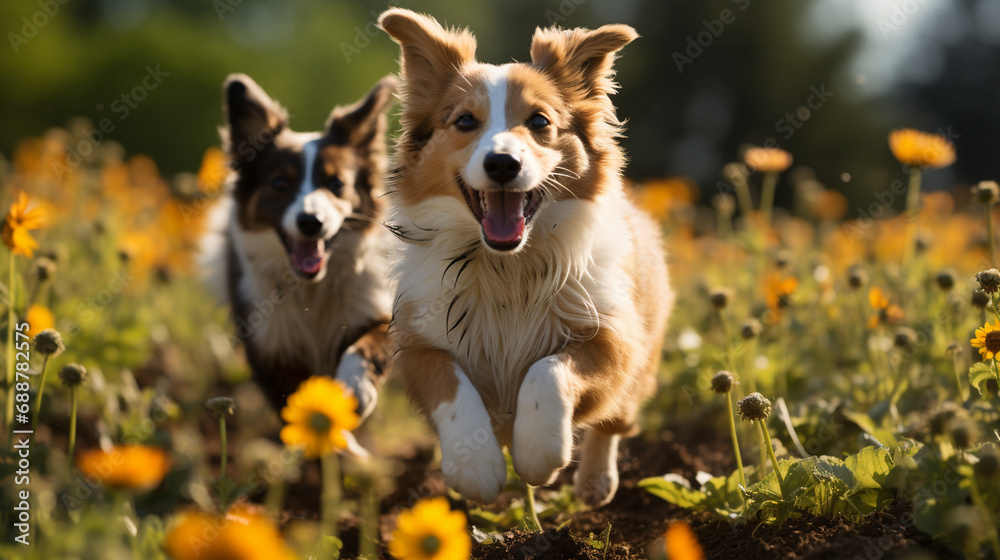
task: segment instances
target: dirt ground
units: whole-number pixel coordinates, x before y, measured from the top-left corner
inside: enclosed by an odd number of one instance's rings
[[[699,470],[717,473],[730,472],[733,467],[728,441],[713,434],[680,430],[663,430],[657,439],[637,437],[623,443],[619,464],[621,484],[615,499],[603,508],[575,513],[564,527],[557,528],[546,522],[546,532],[539,534],[511,531],[502,535],[502,542],[474,545],[473,558],[478,560],[543,559],[625,560],[648,559],[670,522],[684,520],[692,525],[709,559],[806,559],[813,560],[852,559],[877,560],[885,558],[909,557],[909,553],[919,551],[922,559],[947,558],[947,552],[936,551],[930,539],[909,523],[908,504],[898,503],[891,509],[871,516],[861,524],[852,524],[842,519],[804,516],[793,519],[780,526],[752,525],[733,527],[706,514],[694,514],[664,501],[637,487],[637,482],[643,478],[673,472],[692,479]],[[401,458],[407,467],[398,480],[396,491],[383,501],[380,527],[384,542],[393,528],[397,511],[412,502],[413,497],[445,494],[445,487],[441,475],[430,468],[434,450],[421,449]],[[302,481],[291,489],[286,519],[297,517],[315,518],[318,507],[318,473],[307,474]],[[357,551],[357,520],[348,520],[344,527],[344,558],[351,558]],[[606,552],[587,543],[590,534],[598,535],[611,524],[610,545]],[[565,472],[555,484],[569,483],[572,472]],[[383,546],[379,558],[390,559]]]

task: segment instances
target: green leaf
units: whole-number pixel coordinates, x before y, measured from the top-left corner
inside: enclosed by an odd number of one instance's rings
[[[890,450],[885,448],[866,447],[854,455],[847,457],[844,461],[844,465],[853,475],[856,482],[848,485],[852,492],[856,492],[867,489],[882,489],[893,465],[892,456]]]
[[[893,431],[890,429],[878,426],[874,420],[867,414],[861,413],[846,409],[841,410],[847,419],[853,423],[879,443],[887,447],[892,447],[896,445],[897,441]],[[888,403],[883,402],[882,404],[888,405]]]
[[[971,367],[969,371],[969,380],[971,385],[977,388],[981,395],[985,395],[986,390],[985,385],[988,380],[997,378],[996,374],[991,366],[984,362],[978,362]]]
[[[252,486],[238,483],[237,481],[229,477],[221,477],[212,483],[211,487],[218,497],[222,510],[227,510],[230,505],[240,498],[246,495],[255,488]]]
[[[691,489],[687,480],[675,474],[670,474],[660,477],[653,477],[640,480],[638,485],[652,494],[676,505],[690,509],[703,510],[704,504],[708,497],[704,492]]]

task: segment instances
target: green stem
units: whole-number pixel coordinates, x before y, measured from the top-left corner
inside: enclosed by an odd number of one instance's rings
[[[748,340],[744,346],[744,375],[747,381],[749,389],[749,393],[757,392],[755,376],[755,366],[754,362],[756,353],[756,340]]]
[[[987,205],[985,208],[986,212],[986,216],[991,262],[992,266],[996,268],[997,264],[995,246],[995,238],[992,205]]]
[[[14,278],[15,258],[13,252],[9,250],[8,315],[8,331],[6,351],[6,392],[5,427],[8,431],[13,430],[14,392],[14,334],[15,330],[14,315],[15,296],[14,289]],[[7,440],[13,445],[13,436]]]
[[[219,425],[221,445],[219,478],[222,478],[226,476],[227,464],[227,457],[228,453],[227,440],[226,424],[224,416],[220,414],[219,419]]]
[[[739,208],[741,213],[746,221],[747,228],[750,228],[750,222],[753,217],[753,208],[752,199],[747,182],[744,180],[739,182],[739,184],[734,184]]]
[[[362,504],[362,520],[361,533],[359,539],[359,557],[373,560],[377,559],[378,521],[378,512],[375,485],[373,481],[367,481],[365,489],[363,493]]]
[[[735,357],[733,350],[732,338],[728,321],[727,322],[726,314],[724,309],[717,309],[718,318],[721,326],[725,344],[725,348],[727,356],[727,366],[732,370],[736,371]]]
[[[726,215],[721,211],[717,211],[717,229],[719,238],[723,240],[729,240],[732,236],[732,226],[731,217]]]
[[[68,456],[71,463],[74,461],[75,457],[76,432],[77,422],[77,387],[71,387],[71,412],[69,438],[68,451]]]
[[[961,380],[961,375],[959,361],[959,357],[956,353],[952,360],[953,364],[953,369],[957,394],[957,396],[960,402],[964,402],[966,400]]]
[[[760,428],[761,435],[774,471],[776,475],[782,497],[785,498],[785,492],[783,480],[773,448],[767,427],[764,420],[758,420],[758,424]]]
[[[40,417],[47,372],[47,364],[49,359],[49,355],[44,355],[43,362],[36,398],[35,408],[32,420],[32,433],[37,435],[37,429],[39,418]]]
[[[778,369],[776,373],[776,378],[777,392],[779,396],[788,397],[788,376],[787,365],[789,362],[787,355],[788,350],[787,345],[786,320],[784,317],[780,317],[777,324],[779,343]]]
[[[764,175],[761,196],[761,200],[760,207],[762,219],[763,232],[766,240],[767,233],[771,226],[773,207],[778,175],[776,172],[769,172]]]
[[[536,511],[535,504],[534,494],[532,485],[525,483],[526,489],[526,514],[525,521],[529,531],[532,532],[541,532],[542,528]]]
[[[735,459],[738,467],[740,485],[745,489],[747,486],[746,481],[735,424],[735,420],[732,403],[732,397],[731,393],[726,393],[725,396],[727,407],[730,430]]]
[[[272,517],[279,519],[283,506],[285,495],[285,489],[286,485],[283,478],[278,478],[269,484],[266,493],[264,501],[266,509]]]
[[[323,456],[321,462],[323,477],[322,509],[321,518],[321,535],[326,536],[331,536],[339,538],[339,513],[342,496],[340,473],[339,458],[336,454],[331,453]]]
[[[909,268],[916,254],[916,247],[919,229],[919,206],[921,183],[921,168],[915,166],[911,168],[907,196],[907,238],[904,255],[903,265],[905,273],[909,273]]]

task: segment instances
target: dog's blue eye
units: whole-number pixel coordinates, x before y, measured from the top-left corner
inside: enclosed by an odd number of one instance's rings
[[[344,187],[344,182],[338,178],[333,177],[328,180],[328,188],[335,193],[339,193]]]
[[[470,114],[461,114],[455,122],[455,126],[460,130],[465,131],[469,131],[475,129],[479,122]]]
[[[550,124],[550,121],[544,116],[540,114],[535,114],[528,120],[528,127],[534,130],[536,130],[544,128]]]
[[[291,184],[287,177],[277,177],[272,180],[271,185],[275,190],[280,191],[284,191],[288,190]]]

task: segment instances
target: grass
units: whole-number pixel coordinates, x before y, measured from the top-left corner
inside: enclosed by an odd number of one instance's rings
[[[742,212],[714,234],[716,217],[702,224],[691,189],[669,179],[636,186],[637,201],[664,223],[678,303],[665,347],[659,392],[645,408],[642,425],[647,436],[715,414],[722,438],[735,440],[745,459],[745,483],[737,472],[710,472],[698,489],[675,478],[643,482],[658,495],[694,511],[707,510],[735,524],[779,523],[807,512],[858,521],[901,500],[911,504],[915,525],[953,553],[979,558],[995,546],[1000,486],[983,467],[1000,438],[995,364],[982,361],[968,342],[998,307],[995,297],[984,310],[972,304],[976,272],[992,267],[990,224],[979,208],[958,208],[948,193],[924,193],[919,213],[922,241],[909,258],[911,223],[902,215],[877,220],[851,219],[838,193],[826,190],[815,204],[796,204],[799,215],[777,209],[763,221],[748,198],[755,184],[730,166]],[[294,555],[341,546],[331,523],[360,519],[366,534],[379,533],[372,504],[409,484],[416,499],[444,492],[428,478],[418,487],[401,479],[400,456],[431,446],[430,435],[393,382],[384,390],[378,411],[358,435],[378,459],[364,467],[326,463],[325,476],[343,477],[345,493],[327,497],[338,507],[296,518],[287,509],[287,486],[318,470],[271,440],[280,423],[245,382],[249,377],[223,308],[215,304],[196,275],[195,251],[226,169],[218,151],[210,150],[197,172],[164,179],[150,159],[136,155],[122,162],[116,150],[100,146],[83,165],[58,175],[64,144],[54,135],[24,142],[0,180],[6,191],[24,190],[46,215],[46,226],[31,233],[40,243],[35,257],[16,256],[0,271],[2,316],[22,321],[33,304],[51,310],[67,350],[47,360],[32,350],[32,391],[37,392],[41,371],[76,363],[87,368],[87,382],[71,392],[50,375],[30,453],[31,487],[16,482],[16,455],[5,449],[0,467],[0,555],[12,558],[165,558],[169,537],[197,511],[235,531],[221,514],[248,497],[268,504],[272,516],[249,510],[230,514],[256,528],[258,550],[285,550]],[[67,452],[77,411],[80,419],[76,445],[80,451],[117,443],[163,448],[170,454],[170,469],[153,488],[127,488],[82,477]],[[542,527],[569,523],[581,507],[567,487],[537,489],[527,503],[514,492],[506,509],[473,509],[467,519],[484,543],[528,522],[537,505]],[[732,412],[711,393],[711,379],[720,370],[734,371],[733,399],[755,390],[786,405],[788,418],[741,424],[728,434],[721,416]],[[14,544],[17,491],[29,488],[31,548]],[[234,398],[234,416],[216,422],[203,403],[220,395]],[[731,293],[724,315],[710,302],[709,287],[726,287]],[[610,531],[590,540],[606,555],[612,548]],[[876,286],[890,304],[871,307],[869,293]],[[760,333],[731,328],[752,319],[764,326]],[[935,280],[945,268],[955,271],[952,287]],[[54,273],[39,274],[39,259],[55,261]],[[768,173],[767,188],[783,185]],[[793,435],[801,442],[805,456],[794,449]]]

